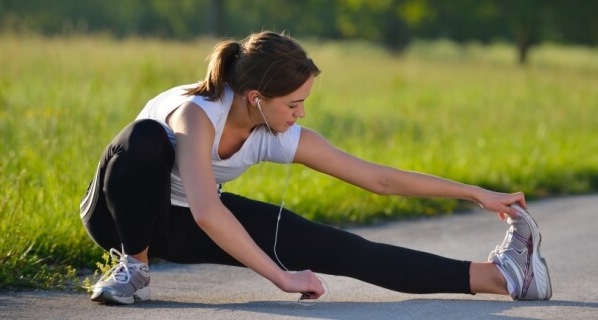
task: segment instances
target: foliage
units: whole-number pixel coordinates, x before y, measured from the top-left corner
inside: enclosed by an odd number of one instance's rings
[[[402,50],[414,39],[433,39],[444,38],[462,42],[475,41],[490,42],[499,39],[516,43],[524,41],[530,44],[542,41],[594,45],[598,44],[598,20],[593,18],[598,9],[598,2],[581,0],[560,1],[556,0],[393,0],[278,0],[272,1],[250,0],[174,0],[170,1],[154,0],[120,0],[117,5],[101,0],[81,0],[31,1],[5,0],[0,3],[0,21],[5,29],[17,30],[24,29],[49,35],[80,33],[107,33],[120,37],[135,35],[188,39],[204,35],[243,37],[249,32],[263,29],[286,30],[298,37],[311,37],[325,39],[359,39],[380,43],[389,48]]]
[[[84,277],[81,283],[81,288],[86,290],[89,294],[93,291],[93,287],[99,278],[111,271],[113,267],[117,266],[121,261],[116,257],[111,256],[110,252],[104,252],[101,258],[102,262],[99,261],[95,263],[96,269],[93,274],[93,277]]]
[[[499,44],[484,46],[474,43],[462,45],[447,41],[416,42],[401,56],[390,55],[384,50],[359,42],[327,42],[305,41],[306,47],[322,70],[307,102],[307,116],[300,124],[314,128],[341,148],[366,159],[410,170],[418,170],[503,191],[524,190],[530,198],[598,190],[598,142],[596,138],[598,94],[598,52],[594,49],[545,45],[538,48],[530,65],[525,68],[516,68],[510,46]],[[202,78],[205,66],[205,59],[215,42],[209,38],[186,43],[134,38],[118,41],[105,37],[43,37],[5,34],[0,36],[0,146],[3,155],[0,162],[0,286],[35,286],[48,287],[76,284],[75,270],[93,269],[103,253],[88,237],[79,219],[78,204],[93,174],[103,148],[121,128],[133,119],[147,100],[165,88]],[[384,219],[445,213],[466,208],[466,203],[441,199],[426,200],[376,196],[298,166],[293,166],[286,201],[287,207],[315,220],[339,224],[366,223]],[[225,185],[226,190],[280,204],[285,171],[277,165],[259,164],[239,180]]]

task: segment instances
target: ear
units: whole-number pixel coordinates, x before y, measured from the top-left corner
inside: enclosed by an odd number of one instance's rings
[[[249,102],[252,106],[257,106],[257,103],[258,99],[261,99],[261,95],[260,95],[259,91],[255,90],[249,90],[247,94],[247,98]]]

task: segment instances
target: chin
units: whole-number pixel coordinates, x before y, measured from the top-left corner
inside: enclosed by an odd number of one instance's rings
[[[281,134],[289,130],[291,128],[289,127],[286,127],[282,128],[272,128],[272,131],[276,134]]]

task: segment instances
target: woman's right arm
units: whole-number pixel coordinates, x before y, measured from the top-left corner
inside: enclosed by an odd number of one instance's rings
[[[311,271],[293,272],[286,272],[281,269],[256,244],[236,218],[222,203],[217,193],[216,183],[211,164],[211,151],[215,135],[212,123],[203,110],[193,103],[189,102],[182,105],[174,111],[167,121],[175,133],[177,142],[176,151],[176,159],[184,189],[195,221],[202,230],[221,248],[241,263],[269,280],[282,290],[286,292],[308,293],[304,298],[316,299],[323,294],[324,290],[319,280]]]

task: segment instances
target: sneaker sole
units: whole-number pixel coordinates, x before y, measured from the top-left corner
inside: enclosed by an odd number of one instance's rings
[[[541,256],[540,249],[541,241],[542,239],[541,234],[538,229],[538,225],[531,215],[523,208],[517,205],[510,205],[517,210],[520,216],[524,218],[529,225],[532,226],[533,238],[533,251],[531,259],[531,264],[535,280],[542,279],[546,279],[546,281],[536,281],[536,289],[541,298],[530,298],[520,297],[516,300],[549,300],[552,295],[552,290],[550,277],[547,264],[545,258]]]
[[[101,290],[94,292],[91,297],[91,301],[98,302],[106,304],[114,304],[123,305],[132,304],[136,302],[148,301],[151,300],[151,294],[150,287],[148,286],[138,290],[131,296],[126,297],[114,296],[110,292]]]

